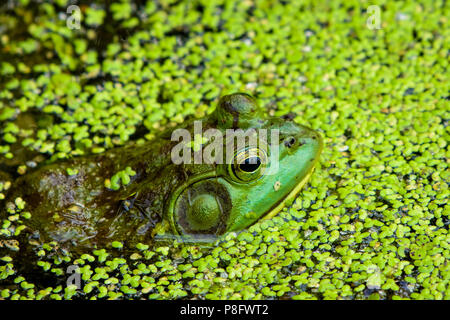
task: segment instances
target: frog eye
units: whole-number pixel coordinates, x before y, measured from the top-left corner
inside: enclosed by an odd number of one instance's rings
[[[260,178],[263,174],[265,170],[267,163],[267,158],[266,154],[262,149],[256,148],[250,148],[241,151],[236,154],[232,162],[229,167],[229,173],[232,178],[240,182],[245,182],[254,180]]]

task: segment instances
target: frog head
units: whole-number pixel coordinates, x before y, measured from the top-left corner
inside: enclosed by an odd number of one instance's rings
[[[226,232],[243,230],[261,219],[271,218],[279,212],[288,200],[293,200],[311,174],[322,150],[322,138],[318,133],[309,128],[281,118],[267,117],[254,98],[244,93],[235,93],[221,98],[216,109],[209,118],[207,128],[213,128],[224,136],[222,140],[214,139],[223,150],[221,157],[214,158],[216,162],[212,164],[191,164],[187,166],[197,166],[197,174],[193,175],[172,193],[165,215],[174,234],[183,235],[198,235],[217,236]],[[224,161],[217,161],[220,158]]]

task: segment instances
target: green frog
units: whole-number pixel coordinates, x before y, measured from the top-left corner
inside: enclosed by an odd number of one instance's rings
[[[179,237],[189,239],[216,239],[227,232],[243,230],[261,219],[268,219],[277,214],[288,200],[293,199],[311,175],[322,149],[321,135],[311,129],[282,118],[268,117],[252,96],[244,93],[235,93],[221,97],[215,111],[203,120],[189,121],[176,128],[169,129],[153,140],[142,144],[133,144],[109,150],[104,153],[70,159],[45,165],[17,179],[5,199],[3,213],[13,210],[19,197],[26,202],[26,210],[32,214],[23,232],[30,241],[56,241],[60,247],[69,250],[102,247],[113,241],[119,241],[129,246],[139,243],[149,243],[157,239],[171,239]],[[235,142],[244,136],[244,144]]]

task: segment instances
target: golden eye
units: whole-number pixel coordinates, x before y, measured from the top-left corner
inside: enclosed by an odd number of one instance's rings
[[[245,182],[254,180],[260,178],[263,174],[267,164],[267,158],[266,153],[262,150],[258,148],[251,148],[240,151],[236,154],[230,167],[230,175],[236,180]]]

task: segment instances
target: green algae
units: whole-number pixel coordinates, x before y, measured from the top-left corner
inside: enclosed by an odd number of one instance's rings
[[[445,1],[377,1],[381,11],[381,29],[367,29],[367,1],[334,1],[331,6],[319,1],[162,1],[118,2],[106,9],[102,4],[79,4],[82,12],[81,29],[68,29],[65,17],[68,0],[36,5],[31,0],[0,8],[0,75],[0,168],[0,201],[17,176],[44,162],[107,150],[131,140],[144,141],[152,138],[159,130],[183,122],[186,117],[201,117],[211,112],[221,95],[237,91],[251,92],[272,115],[288,116],[321,132],[327,144],[311,180],[292,204],[271,220],[259,222],[244,232],[225,235],[214,248],[176,242],[156,245],[140,244],[130,252],[120,242],[76,256],[57,247],[55,243],[39,244],[32,253],[38,274],[22,274],[15,262],[21,234],[31,214],[20,197],[0,223],[0,299],[296,299],[449,299],[449,177],[449,58],[450,35],[447,27],[450,7]],[[77,265],[82,287],[66,284],[70,265]],[[132,171],[115,177],[114,189],[127,182]]]

